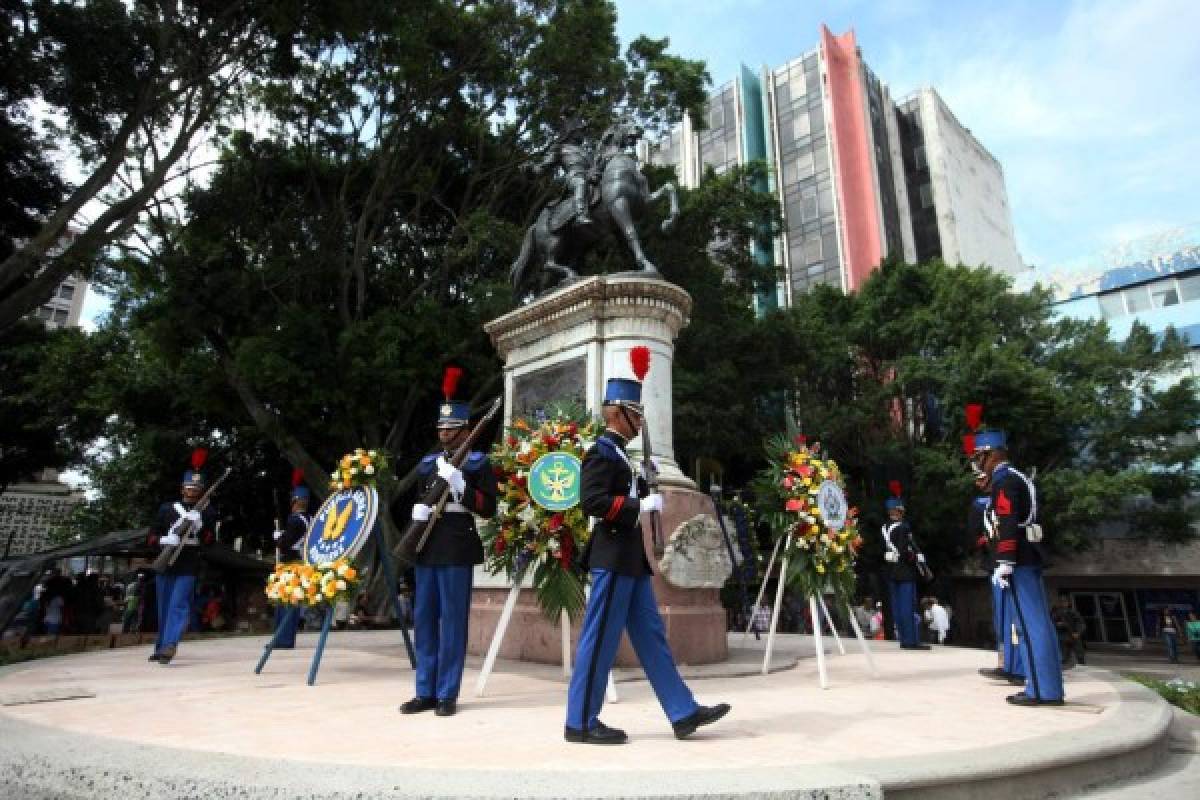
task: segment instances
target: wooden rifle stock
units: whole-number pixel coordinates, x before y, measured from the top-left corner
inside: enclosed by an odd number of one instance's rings
[[[152,565],[152,569],[160,575],[176,562],[184,547],[186,538],[193,533],[190,525],[181,526],[179,534],[180,540],[179,544],[164,547],[156,558]],[[221,477],[209,487],[207,491],[201,496],[191,510],[203,512],[209,504],[212,496],[215,491],[231,472],[231,468],[227,468]]]
[[[449,484],[440,477],[435,477],[430,487],[420,500],[421,504],[431,506],[434,510],[426,521],[410,520],[401,535],[397,549],[398,555],[408,563],[413,563],[418,555],[423,549],[450,496]],[[471,447],[487,425],[502,408],[503,396],[496,398],[490,408],[471,430],[467,437],[449,459],[449,463],[456,467],[460,467],[470,452]]]
[[[657,493],[659,489],[658,470],[652,459],[652,450],[651,439],[647,419],[643,416],[643,422],[641,431],[643,459],[643,473],[646,480],[649,494]],[[663,552],[664,546],[662,533],[661,512],[653,511],[650,516],[653,547],[656,557]]]

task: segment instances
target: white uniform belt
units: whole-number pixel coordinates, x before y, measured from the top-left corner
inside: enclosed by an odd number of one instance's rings
[[[469,509],[461,503],[453,502],[447,502],[443,507],[443,513],[471,513]]]

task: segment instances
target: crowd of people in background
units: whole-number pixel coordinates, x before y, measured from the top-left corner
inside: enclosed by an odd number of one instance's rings
[[[140,572],[122,582],[92,570],[73,576],[58,568],[51,568],[46,573],[23,603],[16,616],[4,632],[4,637],[27,639],[39,636],[52,637],[112,633],[133,633],[154,628],[153,607],[147,615],[147,602],[153,582]],[[197,592],[193,605],[191,629],[197,631],[218,631],[228,629],[225,593],[219,586],[205,585]]]

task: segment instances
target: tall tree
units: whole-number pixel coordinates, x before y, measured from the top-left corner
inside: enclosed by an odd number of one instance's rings
[[[251,77],[270,67],[277,73],[291,68],[291,42],[296,26],[313,25],[346,4],[293,0],[214,0],[183,2],[100,0],[80,3],[45,0],[13,0],[0,4],[0,48],[7,58],[0,68],[0,221],[0,330],[7,327],[45,301],[67,274],[90,271],[100,249],[123,241],[148,207],[164,211],[203,167],[204,155],[195,153],[205,132],[218,137],[228,130],[214,123],[233,111]]]

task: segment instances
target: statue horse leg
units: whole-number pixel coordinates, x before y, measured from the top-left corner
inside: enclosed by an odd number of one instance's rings
[[[671,231],[678,217],[680,212],[677,187],[673,182],[667,182],[656,191],[648,195],[646,199],[647,205],[654,203],[665,194],[668,195],[670,203],[670,211],[669,215],[661,224],[661,230],[665,233]]]
[[[609,205],[609,213],[616,228],[627,244],[639,269],[657,276],[660,270],[651,262],[642,249],[635,225],[631,202],[628,196],[623,193],[613,198]]]
[[[562,285],[580,278],[578,272],[567,263],[569,258],[567,237],[557,233],[550,233],[547,227],[542,244],[545,260],[544,271],[558,275],[557,285]]]

